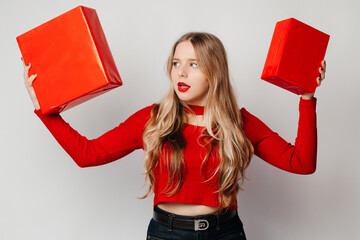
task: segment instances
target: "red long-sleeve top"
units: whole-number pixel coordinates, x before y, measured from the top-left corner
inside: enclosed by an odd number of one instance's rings
[[[64,149],[80,167],[86,167],[103,165],[123,157],[137,149],[144,148],[142,137],[145,125],[150,118],[150,113],[153,105],[141,109],[118,126],[95,139],[90,140],[82,136],[67,123],[62,118],[59,114],[53,115],[43,115],[40,110],[35,110],[35,112],[55,138]],[[268,127],[260,120],[244,108],[240,109],[243,120],[243,130],[253,145],[256,155],[270,164],[289,172],[301,174],[310,174],[314,172],[316,167],[317,143],[316,110],[316,98],[307,101],[300,97],[298,131],[294,146],[286,141]],[[208,182],[204,181],[200,171],[200,167],[204,156],[204,148],[197,142],[203,127],[185,124],[183,134],[187,144],[184,150],[185,171],[184,176],[184,181],[179,191],[173,196],[167,196],[163,193],[169,177],[163,160],[155,170],[156,179],[154,191],[154,206],[161,202],[176,202],[196,204],[218,207],[217,184],[217,175]],[[215,152],[212,156],[214,158],[213,165],[209,164],[206,170],[210,175],[218,165],[220,160],[216,158]],[[236,204],[229,208],[236,209]]]

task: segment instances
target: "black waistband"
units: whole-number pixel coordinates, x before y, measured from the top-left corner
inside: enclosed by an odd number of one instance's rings
[[[153,219],[157,222],[166,226],[168,226],[170,232],[172,228],[185,229],[187,230],[200,231],[215,227],[220,228],[221,224],[231,219],[237,215],[237,210],[229,210],[224,213],[218,213],[202,215],[192,216],[186,216],[174,214],[163,210],[155,206],[154,208]]]

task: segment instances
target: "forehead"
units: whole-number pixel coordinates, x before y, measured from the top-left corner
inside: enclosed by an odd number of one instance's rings
[[[191,58],[192,59],[196,59],[195,51],[190,41],[183,41],[178,44],[175,50],[174,57],[175,58],[182,58],[187,59]]]

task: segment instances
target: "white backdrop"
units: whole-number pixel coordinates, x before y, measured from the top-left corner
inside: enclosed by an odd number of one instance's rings
[[[119,71],[124,82],[123,86],[63,113],[63,118],[82,134],[92,139],[117,125],[137,110],[160,100],[167,90],[169,85],[164,66],[172,44],[184,33],[190,31],[207,31],[219,36],[228,51],[232,80],[238,96],[239,104],[258,117],[287,141],[294,143],[297,129],[299,96],[262,81],[260,77],[276,21],[293,17],[331,35],[326,57],[328,67],[326,78],[316,94],[318,101],[317,109],[319,142],[317,172],[309,176],[295,175],[276,169],[255,156],[247,172],[248,180],[238,197],[239,211],[249,240],[360,239],[359,225],[360,221],[359,126],[359,65],[360,19],[358,11],[360,5],[357,0],[331,1],[304,0],[300,1],[279,0],[243,1],[148,1],[144,0],[60,1],[9,1],[0,2],[0,35],[1,99],[2,106],[0,132],[1,163],[0,174],[0,239],[45,239],[88,239],[144,239],[152,211],[152,197],[144,200],[136,199],[145,193],[142,161],[143,151],[137,151],[119,161],[100,167],[80,169],[53,138],[33,112],[33,108],[23,84],[23,69],[15,37],[81,4],[96,9]]]

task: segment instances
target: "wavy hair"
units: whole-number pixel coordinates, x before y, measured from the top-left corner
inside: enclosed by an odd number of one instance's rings
[[[204,181],[208,181],[218,173],[217,185],[219,200],[219,209],[227,208],[236,201],[237,194],[245,178],[245,170],[248,166],[254,151],[251,143],[242,130],[242,119],[230,81],[227,57],[224,47],[220,40],[212,34],[201,32],[191,32],[185,34],[175,42],[167,62],[167,70],[170,80],[173,60],[177,45],[184,41],[190,41],[194,49],[198,64],[200,69],[208,81],[209,85],[205,107],[204,116],[205,127],[201,136],[203,140],[207,153],[202,163],[201,171]],[[145,128],[143,136],[145,151],[145,157],[144,161],[146,178],[150,183],[149,189],[144,198],[154,191],[155,178],[154,169],[161,158],[166,160],[169,175],[166,189],[164,190],[167,195],[171,196],[178,192],[184,180],[183,173],[185,167],[183,152],[186,142],[182,134],[183,124],[187,119],[185,109],[189,106],[179,99],[172,86],[171,86],[167,94],[160,103],[154,106],[151,112],[151,117]],[[220,162],[214,174],[209,178],[205,178],[204,168],[208,162],[213,149],[216,149]]]

